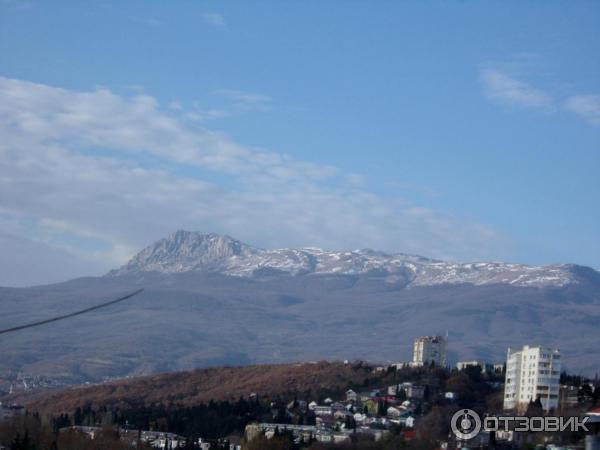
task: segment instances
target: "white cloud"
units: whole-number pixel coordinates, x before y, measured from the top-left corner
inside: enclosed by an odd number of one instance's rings
[[[210,109],[204,110],[197,108],[193,110],[185,112],[185,118],[194,121],[201,122],[209,120],[220,119],[230,117],[233,113],[227,110],[223,109]]]
[[[600,95],[575,95],[570,97],[565,101],[564,106],[567,110],[575,113],[591,124],[596,126],[600,126]]]
[[[219,28],[224,27],[226,26],[226,22],[225,18],[221,14],[214,12],[203,13],[202,17],[205,22],[206,23],[215,27]]]
[[[225,100],[225,104],[220,105],[216,108],[206,108],[200,102],[196,101],[191,102],[191,109],[184,112],[184,117],[194,122],[203,122],[211,120],[227,118],[234,116],[251,112],[265,112],[270,111],[272,102],[271,98],[265,95],[230,89],[218,89],[212,93]],[[183,111],[184,109],[182,102],[176,100],[168,103],[169,109],[176,111]]]
[[[480,77],[484,88],[484,92],[488,99],[496,103],[527,108],[534,108],[544,110],[548,112],[556,112],[559,108],[576,114],[592,125],[600,127],[600,95],[582,95],[578,94],[569,96],[564,100],[556,100],[557,96],[531,86],[509,74],[509,72],[522,70],[524,66],[530,66],[527,70],[532,70],[531,66],[534,59],[527,55],[525,57],[504,65],[506,69],[512,66],[513,70],[501,70],[494,68],[485,68],[481,70]],[[540,64],[536,61],[534,65]]]
[[[260,94],[229,89],[222,89],[215,91],[215,94],[222,96],[232,101],[234,106],[244,110],[267,110],[272,100],[270,97]]]
[[[162,20],[152,17],[131,17],[131,20],[137,23],[151,27],[159,27],[164,25],[164,23]]]
[[[541,90],[535,88],[499,70],[493,69],[484,69],[481,73],[481,78],[484,88],[486,96],[492,101],[509,105],[521,107],[549,109],[553,104],[553,99],[551,95]]]
[[[367,246],[390,251],[396,250],[442,258],[477,259],[501,256],[505,242],[491,229],[430,210],[409,205],[401,199],[387,199],[368,192],[362,183],[348,183],[356,174],[343,174],[335,167],[300,161],[282,153],[250,150],[232,141],[222,134],[190,125],[184,109],[163,108],[150,96],[121,97],[105,89],[79,92],[0,77],[0,220],[0,231],[51,246],[81,262],[77,272],[65,264],[64,277],[78,275],[83,266],[96,273],[123,263],[133,252],[178,228],[226,233],[255,245],[266,247],[317,245],[330,248],[355,248]],[[0,272],[11,263],[11,256],[3,252],[0,256]],[[44,280],[44,271],[38,267],[39,280]]]

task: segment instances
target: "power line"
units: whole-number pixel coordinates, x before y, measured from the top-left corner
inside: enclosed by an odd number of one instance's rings
[[[58,321],[76,316],[83,314],[102,308],[118,303],[133,297],[137,295],[143,291],[143,288],[142,288],[124,296],[111,301],[96,305],[92,307],[64,315],[40,321],[35,322],[28,324],[10,328],[2,330],[0,330],[0,335],[42,325],[53,322]]]

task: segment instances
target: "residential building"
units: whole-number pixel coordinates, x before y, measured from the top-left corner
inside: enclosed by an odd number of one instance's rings
[[[425,394],[425,386],[418,385],[408,382],[406,382],[399,385],[399,389],[403,389],[405,392],[407,398],[415,399],[423,399]]]
[[[475,360],[473,361],[463,361],[459,362],[456,364],[457,370],[461,371],[464,370],[469,367],[480,367],[482,373],[483,372],[492,372],[494,369],[492,364],[487,363],[483,361],[479,361]]]
[[[400,370],[404,368],[411,367],[412,367],[413,363],[411,362],[398,362],[390,365],[396,370]]]
[[[474,360],[472,361],[463,361],[457,362],[456,367],[458,371],[464,370],[469,367],[480,367],[482,372],[497,374],[502,374],[504,370],[504,363],[498,364],[487,363],[483,361]]]
[[[561,407],[576,407],[579,403],[579,389],[577,386],[565,385],[560,385],[560,402]]]
[[[358,398],[358,395],[354,390],[350,389],[346,391],[346,401],[352,401],[356,402]]]
[[[313,425],[299,425],[267,423],[253,423],[247,425],[245,429],[245,436],[247,441],[251,441],[262,433],[264,433],[268,437],[274,435],[276,430],[283,431],[291,431],[296,437],[300,437],[304,442],[308,442],[316,436],[317,431],[317,427]]]
[[[456,401],[458,398],[458,396],[456,392],[448,391],[444,393],[444,398],[447,400],[452,401]]]
[[[315,406],[313,409],[314,414],[318,416],[325,415],[332,415],[333,411],[331,406]]]
[[[473,360],[475,361],[460,361],[456,363],[456,369],[460,371],[464,370],[469,367],[477,366],[482,368],[482,370],[485,366],[484,362]]]
[[[539,346],[526,346],[519,350],[508,348],[507,356],[504,399],[504,408],[523,411],[531,401],[540,400],[544,410],[549,410],[558,406],[559,390],[559,383],[561,366],[560,351],[556,349],[552,349]]]
[[[344,411],[346,408],[344,404],[340,402],[335,402],[330,405],[329,405],[331,409],[333,412],[340,411]]]
[[[493,364],[493,369],[494,373],[498,374],[502,374],[504,371],[504,364]]]
[[[400,409],[393,406],[389,406],[391,407],[388,407],[386,413],[388,417],[398,419],[404,412],[404,411]]]
[[[434,364],[442,367],[446,365],[446,358],[447,340],[442,336],[424,336],[416,339],[414,345],[413,359],[412,366],[421,366],[425,364],[434,363]]]

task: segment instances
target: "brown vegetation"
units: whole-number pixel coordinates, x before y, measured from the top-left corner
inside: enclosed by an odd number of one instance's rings
[[[312,363],[211,368],[177,373],[168,373],[86,387],[78,387],[38,394],[32,397],[20,399],[29,410],[47,414],[71,413],[78,407],[90,406],[95,407],[104,406],[108,407],[142,405],[149,405],[159,403],[189,406],[212,400],[230,400],[249,396],[253,393],[263,396],[274,397],[295,392],[303,393],[309,391],[316,392],[341,390],[352,384],[363,384],[370,376],[370,368],[362,363],[350,364],[320,362]]]

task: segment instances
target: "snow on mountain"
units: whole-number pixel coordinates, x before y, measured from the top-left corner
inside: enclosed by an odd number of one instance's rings
[[[420,286],[467,283],[476,285],[495,284],[507,284],[524,287],[563,286],[578,282],[569,265],[535,266],[497,262],[453,263],[404,254],[389,254],[368,249],[349,251],[327,251],[315,248],[265,250],[253,247],[225,235],[199,233],[180,230],[142,250],[125,265],[110,272],[109,276],[148,272],[157,272],[166,274],[195,271],[216,273],[241,277],[250,277],[261,274],[315,275],[323,274],[370,275],[383,277],[390,282],[402,282],[407,285]]]
[[[232,261],[239,259],[247,259],[258,256],[262,251],[246,245],[228,236],[223,236],[212,233],[208,234],[203,234],[179,230],[168,237],[160,240],[144,249],[132,258],[126,265],[115,271],[111,271],[112,275],[136,272],[150,272],[175,273],[200,270],[217,272],[223,270]]]

